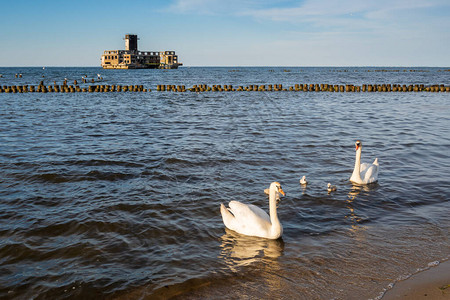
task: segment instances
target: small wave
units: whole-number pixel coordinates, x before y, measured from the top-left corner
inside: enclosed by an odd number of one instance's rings
[[[92,171],[83,176],[82,175],[82,180],[91,180],[95,181],[96,180],[105,180],[109,181],[122,180],[133,178],[136,176],[134,174],[115,172],[108,172]]]
[[[38,226],[34,224],[33,228],[23,233],[24,236],[30,238],[37,237],[54,238],[69,238],[75,241],[80,237],[90,233],[118,233],[122,232],[124,224],[120,222],[113,222],[111,221],[107,222],[88,220],[90,219],[86,219],[73,220],[66,222],[62,221],[62,222]]]
[[[76,182],[87,181],[102,181],[100,180],[108,181],[125,180],[133,178],[137,176],[136,174],[116,172],[107,172],[95,171],[91,171],[84,174],[70,174],[48,173],[44,173],[29,175],[21,174],[16,176],[18,179],[32,182],[39,181],[37,182],[56,183]]]
[[[116,166],[131,167],[135,167],[139,168],[145,166],[142,164],[126,161],[103,160],[99,159],[94,159],[92,160],[79,160],[63,162],[64,165],[68,164],[70,165],[91,166]]]
[[[433,261],[435,262],[430,262],[428,265],[428,267],[432,267],[437,266],[441,263],[438,261]]]
[[[43,174],[39,174],[30,176],[33,182],[35,180],[40,181],[54,183],[60,183],[72,181],[69,177],[62,175],[54,173],[45,173]]]
[[[173,164],[191,164],[191,161],[182,159],[180,158],[173,157],[169,157],[164,160],[165,163],[170,165]]]
[[[198,158],[194,160],[191,160],[174,157],[170,157],[165,159],[164,158],[163,162],[168,165],[178,165],[195,167],[214,166],[219,164],[223,164],[234,163],[235,161],[234,159],[220,158],[209,159],[205,159],[202,156],[203,160]]]

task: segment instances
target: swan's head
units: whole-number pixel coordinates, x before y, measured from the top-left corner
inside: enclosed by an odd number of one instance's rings
[[[277,193],[282,194],[284,196],[286,195],[284,191],[283,191],[279,182],[272,182],[270,186],[270,190],[275,190],[276,192]]]
[[[356,151],[362,147],[362,142],[359,140],[358,139],[355,143],[355,151]]]

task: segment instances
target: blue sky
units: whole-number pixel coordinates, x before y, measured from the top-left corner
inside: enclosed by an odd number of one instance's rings
[[[275,0],[227,0],[115,1],[34,1],[8,1],[0,0],[2,7],[0,21],[0,66],[99,66],[103,50],[124,49],[124,35],[128,33],[139,34],[139,50],[154,51],[175,50],[184,66],[433,66],[450,67],[450,0],[305,0],[301,1]]]

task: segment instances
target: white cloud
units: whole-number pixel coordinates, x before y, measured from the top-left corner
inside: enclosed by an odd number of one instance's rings
[[[285,0],[176,0],[165,9],[167,11],[185,14],[212,15],[241,15],[241,11],[251,11],[256,8],[272,7],[287,1]]]
[[[415,34],[419,33],[424,34],[428,31],[440,32],[449,37],[448,31],[450,6],[449,1],[437,0],[424,1],[412,0],[399,0],[395,1],[385,0],[372,0],[368,1],[354,0],[344,0],[340,1],[330,0],[307,0],[294,7],[259,9],[242,11],[240,15],[251,17],[261,21],[271,21],[279,23],[291,24],[293,30],[300,32],[315,32],[319,35],[323,32],[332,31],[346,35],[355,33],[379,35],[392,34],[404,34],[416,30]],[[444,12],[443,16],[432,14],[431,10],[439,10]]]
[[[363,15],[370,18],[381,17],[396,11],[420,9],[438,7],[450,7],[449,1],[437,0],[424,1],[412,0],[399,0],[395,1],[385,0],[368,0],[364,1],[358,0],[343,0],[339,1],[333,0],[307,0],[294,7],[259,9],[249,9],[239,14],[250,16],[257,18],[263,18],[277,21],[298,22],[302,22],[304,18],[321,17],[334,17],[354,15]]]
[[[243,7],[247,7],[247,3],[252,1],[244,0],[240,1],[234,0],[229,0],[225,1],[221,0],[177,0],[167,8],[167,11],[184,14],[212,15],[221,14],[229,15],[234,13]]]

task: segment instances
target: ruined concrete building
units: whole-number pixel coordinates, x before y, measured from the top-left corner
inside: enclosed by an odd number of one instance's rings
[[[155,69],[176,69],[183,64],[178,62],[178,57],[175,53],[175,51],[139,51],[137,43],[138,40],[137,35],[127,34],[125,37],[125,50],[105,50],[101,58],[101,64],[104,69],[142,69],[146,68]]]

